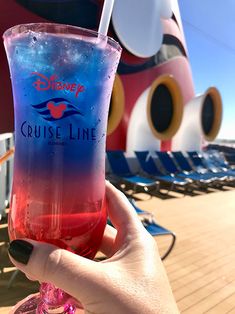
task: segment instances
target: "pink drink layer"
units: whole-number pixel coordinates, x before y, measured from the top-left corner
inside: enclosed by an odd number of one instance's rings
[[[27,217],[27,212],[23,206],[21,211],[18,211],[16,219],[18,223],[16,222],[13,229],[10,218],[9,225],[9,231],[11,239],[28,238],[39,241],[46,242],[88,258],[93,258],[98,250],[101,242],[105,224],[106,222],[106,211],[104,203],[101,210],[102,211],[68,214],[39,214],[37,217],[37,211],[34,212],[35,216],[32,220]],[[96,204],[89,204],[90,208],[100,207],[102,202],[101,201]]]

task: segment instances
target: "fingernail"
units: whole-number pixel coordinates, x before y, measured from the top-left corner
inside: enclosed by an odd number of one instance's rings
[[[9,251],[10,256],[18,262],[27,265],[28,262],[31,254],[33,250],[33,245],[30,243],[24,240],[13,240],[10,244],[8,251]]]

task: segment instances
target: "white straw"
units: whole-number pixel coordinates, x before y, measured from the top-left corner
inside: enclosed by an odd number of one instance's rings
[[[116,0],[105,0],[103,6],[102,13],[99,26],[98,33],[105,35],[107,35],[108,30],[112,13],[113,9],[114,1]]]

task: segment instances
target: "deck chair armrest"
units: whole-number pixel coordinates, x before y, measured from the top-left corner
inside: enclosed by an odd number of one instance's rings
[[[195,170],[200,173],[206,173],[208,170],[207,169],[200,166],[195,166]]]
[[[5,162],[12,156],[13,156],[14,152],[14,148],[12,148],[10,149],[1,156],[0,157],[0,166]]]
[[[176,240],[176,236],[174,232],[170,232],[172,233],[170,234],[172,238],[170,245],[165,253],[161,256],[161,260],[164,260],[171,252],[174,247]]]

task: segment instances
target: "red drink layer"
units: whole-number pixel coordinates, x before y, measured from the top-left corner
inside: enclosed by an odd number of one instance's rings
[[[77,209],[78,213],[72,213],[68,214],[64,213],[58,214],[38,214],[34,209],[34,217],[26,217],[29,213],[25,210],[18,211],[15,223],[10,218],[9,222],[9,231],[11,239],[28,238],[53,244],[59,247],[88,258],[93,258],[98,250],[101,242],[105,224],[106,222],[106,212],[105,205],[100,201],[93,204],[89,204],[90,208],[100,207],[100,211],[88,212],[81,212]]]

